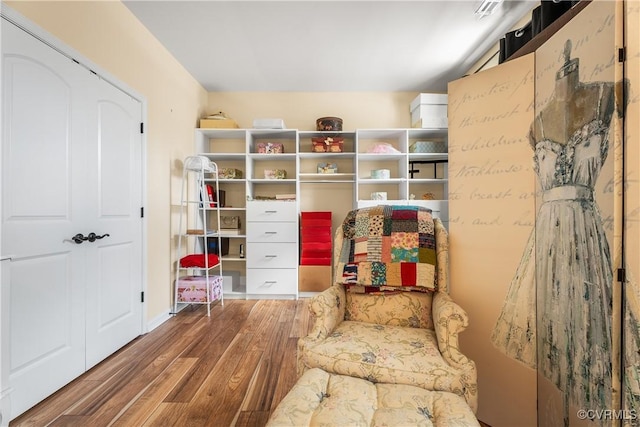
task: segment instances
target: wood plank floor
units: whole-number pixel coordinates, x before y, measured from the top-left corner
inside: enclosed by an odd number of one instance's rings
[[[295,359],[297,338],[307,334],[311,323],[305,300],[227,300],[224,305],[212,305],[211,317],[207,317],[204,306],[186,309],[148,334],[138,338],[76,380],[11,422],[9,427],[28,426],[89,426],[93,427],[112,426],[263,426],[272,411],[297,380]]]

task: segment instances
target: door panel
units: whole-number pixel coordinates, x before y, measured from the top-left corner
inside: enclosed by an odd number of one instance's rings
[[[8,82],[5,103],[11,118],[8,124],[12,137],[7,152],[9,159],[5,176],[13,182],[6,206],[8,218],[45,217],[63,219],[69,218],[69,153],[72,93],[68,83],[53,70],[34,60],[17,55],[5,55],[4,74]],[[46,171],[46,182],[30,179],[36,171]],[[34,111],[36,105],[41,112]]]
[[[620,409],[620,326],[621,314],[620,285],[616,283],[615,272],[622,253],[621,228],[621,146],[619,121],[615,86],[621,75],[622,64],[617,61],[617,33],[621,30],[619,2],[593,1],[536,50],[535,118],[531,125],[531,138],[535,148],[535,168],[542,190],[536,199],[535,248],[534,252],[536,289],[538,398],[540,427],[594,425],[580,418],[580,410],[602,409],[616,411]],[[603,417],[601,425],[615,423]]]
[[[120,99],[121,104],[114,102],[118,98],[124,98],[115,93],[110,95],[115,100],[101,100],[98,105],[99,140],[100,190],[100,216],[105,217],[114,216],[127,217],[131,216],[131,197],[135,189],[130,187],[140,180],[131,181],[136,171],[131,169],[135,154],[131,147],[140,145],[139,119],[140,111],[140,104],[130,99]],[[104,92],[110,88],[103,88]]]
[[[2,254],[12,256],[10,290],[10,366],[9,381],[12,388],[12,414],[19,414],[53,391],[71,380],[84,370],[84,268],[85,255],[78,245],[64,240],[76,234],[74,219],[78,213],[74,191],[84,192],[83,182],[74,182],[71,177],[82,172],[83,164],[74,160],[74,156],[83,156],[84,129],[74,105],[83,105],[81,94],[88,72],[10,24],[4,24],[2,29],[3,77],[3,182]]]
[[[87,299],[87,368],[91,367],[142,333],[140,294],[142,290],[142,254],[141,250],[142,226],[140,211],[142,204],[142,184],[141,167],[142,139],[140,131],[141,115],[141,104],[105,81],[97,79],[94,89],[96,93],[93,111],[95,121],[96,161],[91,175],[95,182],[95,191],[88,195],[93,227],[90,231],[100,235],[110,234],[88,246]]]
[[[34,257],[17,258],[11,261],[10,319],[10,366],[9,381],[13,389],[11,393],[12,413],[19,414],[71,380],[84,372],[84,292],[73,284],[79,281],[74,275],[72,266],[74,262],[69,254],[45,254]]]

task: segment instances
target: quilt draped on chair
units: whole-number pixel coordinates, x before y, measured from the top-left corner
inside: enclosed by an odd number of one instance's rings
[[[430,209],[418,206],[394,206],[386,205],[358,209],[349,212],[342,224],[344,238],[337,267],[342,276],[338,279],[350,292],[383,292],[414,291],[429,292],[437,290],[436,247],[433,218]]]

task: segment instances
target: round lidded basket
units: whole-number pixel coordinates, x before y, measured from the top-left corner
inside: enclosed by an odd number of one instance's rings
[[[342,131],[343,120],[338,117],[321,117],[316,120],[316,131]]]

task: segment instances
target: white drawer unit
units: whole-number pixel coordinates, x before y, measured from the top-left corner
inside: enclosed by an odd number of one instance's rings
[[[290,295],[297,294],[298,279],[297,276],[297,269],[249,269],[249,277],[247,283],[247,294],[252,295]]]
[[[247,222],[297,222],[297,206],[295,202],[252,201],[247,203]]]
[[[249,247],[250,251],[247,260],[247,268],[296,268],[298,261],[298,249],[296,244],[288,243],[251,243]]]
[[[246,292],[248,297],[298,296],[298,210],[296,202],[247,201],[246,248],[246,259],[247,277]]]
[[[298,238],[298,230],[292,226],[292,222],[249,222],[247,225],[247,242],[262,243],[287,242],[296,242]]]

